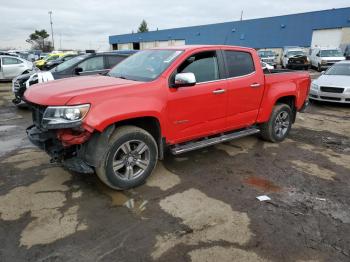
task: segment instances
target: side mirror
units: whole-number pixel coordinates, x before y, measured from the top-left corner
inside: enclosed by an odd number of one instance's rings
[[[74,71],[76,75],[80,75],[81,72],[83,72],[83,69],[80,67],[76,67],[74,70]]]
[[[321,55],[317,54],[315,55],[318,57]]]
[[[190,73],[180,73],[175,75],[175,81],[174,86],[177,87],[194,86],[196,83],[196,78],[194,74],[189,72]]]

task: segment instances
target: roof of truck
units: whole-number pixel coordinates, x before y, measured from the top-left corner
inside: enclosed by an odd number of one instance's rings
[[[160,50],[158,49],[165,50],[170,50],[168,49],[175,50],[190,50],[206,48],[214,48],[212,47],[219,48],[228,48],[226,47],[234,48],[250,50],[255,50],[255,49],[247,47],[238,46],[224,45],[180,45],[178,46],[171,46],[161,47],[149,48],[151,49]]]

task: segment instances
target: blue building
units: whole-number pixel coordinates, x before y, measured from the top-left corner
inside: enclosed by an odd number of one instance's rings
[[[109,36],[109,42],[112,49],[143,49],[162,46],[190,44],[218,44],[237,45],[251,47],[259,49],[264,48],[275,49],[279,49],[285,46],[299,46],[303,47],[324,46],[337,46],[350,43],[350,7],[303,13],[256,19],[221,23],[153,31],[145,33],[138,33]]]

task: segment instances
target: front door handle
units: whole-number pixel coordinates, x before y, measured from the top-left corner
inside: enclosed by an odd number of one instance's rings
[[[226,90],[224,89],[216,89],[218,90],[214,90],[213,93],[214,94],[222,94],[226,92]]]
[[[255,88],[257,88],[261,86],[262,85],[258,83],[254,83],[250,85],[250,87]]]

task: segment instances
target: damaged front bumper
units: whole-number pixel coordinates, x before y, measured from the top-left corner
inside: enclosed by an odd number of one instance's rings
[[[74,145],[68,146],[63,144],[65,143],[58,139],[58,137],[62,136],[62,132],[58,134],[57,130],[42,130],[36,126],[32,125],[26,129],[26,131],[28,138],[34,145],[47,152],[51,158],[51,162],[61,163],[64,167],[71,171],[79,173],[90,174],[94,173],[94,168],[87,164],[79,155],[81,145]]]

